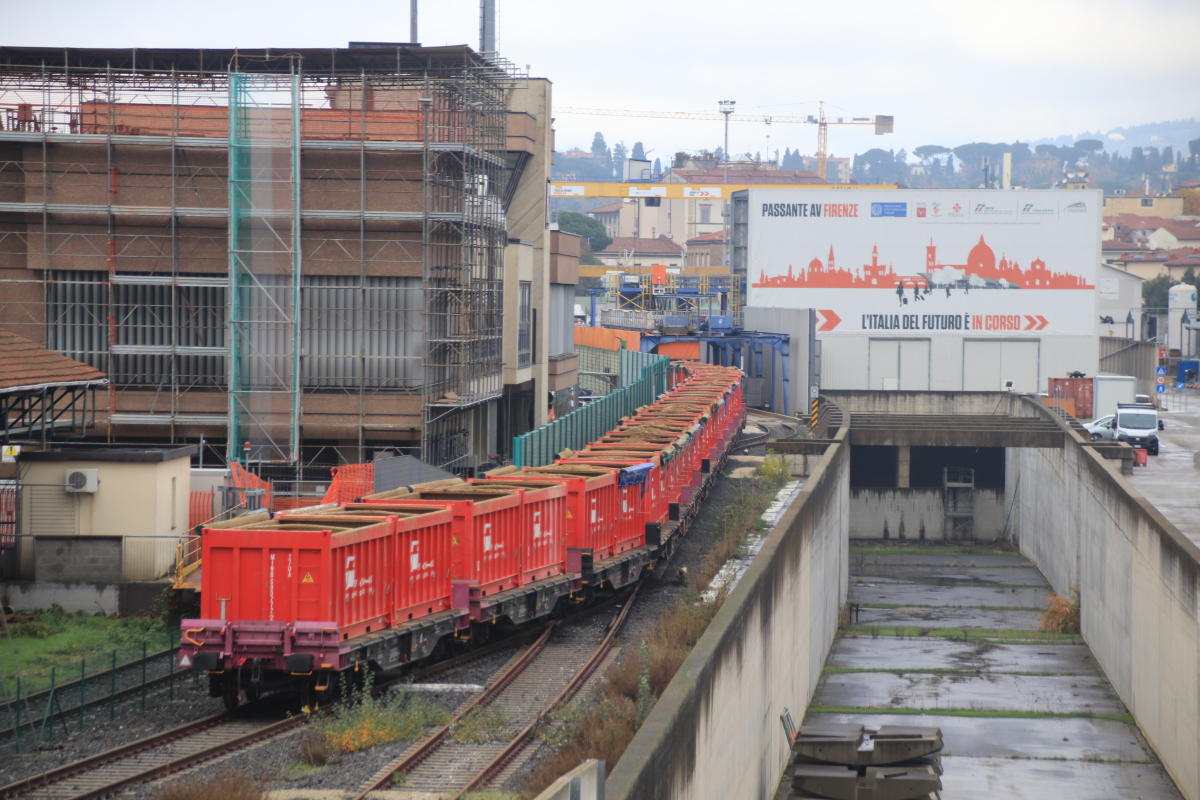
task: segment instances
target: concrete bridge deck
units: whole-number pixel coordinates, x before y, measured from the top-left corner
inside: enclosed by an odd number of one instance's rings
[[[1018,553],[984,547],[909,545],[858,541],[851,544],[849,603],[853,613],[834,645],[804,723],[937,726],[943,731],[943,797],[959,800],[1055,798],[1059,800],[1088,800],[1101,797],[1177,800],[1181,797],[1079,636],[1042,633],[1037,612],[1045,608],[1051,589],[1034,565]],[[775,799],[791,798],[789,768]]]

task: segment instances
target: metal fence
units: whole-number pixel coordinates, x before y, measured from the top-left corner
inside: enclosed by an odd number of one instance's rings
[[[566,449],[578,449],[615,427],[621,418],[652,402],[669,388],[670,372],[670,360],[664,356],[631,351],[620,351],[619,369],[621,378],[621,386],[600,399],[575,409],[562,417],[514,439],[513,460],[516,466],[542,466],[553,462],[559,452]]]

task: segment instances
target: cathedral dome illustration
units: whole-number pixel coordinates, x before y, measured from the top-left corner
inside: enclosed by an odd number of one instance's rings
[[[986,244],[981,234],[979,241],[969,252],[966,267],[972,272],[978,274],[979,272],[992,273],[995,267],[995,256],[993,250]]]

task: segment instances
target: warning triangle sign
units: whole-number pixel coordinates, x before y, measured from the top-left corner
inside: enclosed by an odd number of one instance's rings
[[[310,571],[306,572],[301,582],[305,584],[310,584],[315,582],[312,576]]]
[[[191,666],[191,661],[188,655],[185,652],[180,659],[179,666],[184,667]]]

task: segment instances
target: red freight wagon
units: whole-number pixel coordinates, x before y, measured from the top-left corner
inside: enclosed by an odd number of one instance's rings
[[[645,469],[647,474],[639,476],[639,481],[622,485],[621,474],[618,475],[618,496],[620,504],[620,513],[615,533],[614,551],[618,553],[641,546],[645,543],[645,526],[649,523],[661,523],[667,521],[667,506],[658,456],[651,458],[577,453],[571,458],[555,460],[555,466],[563,465],[573,467],[579,465],[614,468],[622,472]]]
[[[607,558],[612,555],[619,505],[616,471],[596,468],[588,473],[582,468],[575,472],[525,468],[486,475],[486,482],[528,490],[553,485],[561,486],[565,493],[565,535],[561,559],[568,565],[573,564],[571,550],[586,550],[597,560]],[[567,566],[567,571],[579,571],[577,566]]]
[[[444,509],[396,504],[384,510],[365,510],[346,507],[302,515],[281,515],[276,518],[285,521],[310,519],[317,521],[329,515],[370,516],[388,516],[395,520],[393,551],[395,597],[393,604],[393,619],[396,624],[450,609],[451,579],[452,514]]]
[[[336,626],[343,639],[391,625],[394,590],[394,551],[395,520],[388,517],[341,516],[330,514],[316,522],[282,519],[256,523],[240,528],[210,528],[203,531],[201,614],[205,620],[293,622],[316,621]]]
[[[567,489],[557,482],[540,486],[516,486],[521,495],[524,533],[521,552],[521,584],[563,574],[564,568],[567,527]],[[494,487],[495,483],[482,479],[470,479],[469,486]]]
[[[437,488],[415,487],[412,491],[401,489],[366,497],[362,504],[348,504],[348,508],[370,508],[385,509],[394,504],[447,508],[451,511],[454,521],[454,546],[452,550],[452,579],[478,586],[482,596],[514,588],[521,584],[523,573],[523,549],[525,536],[521,491],[505,489],[493,489],[460,483]]]

